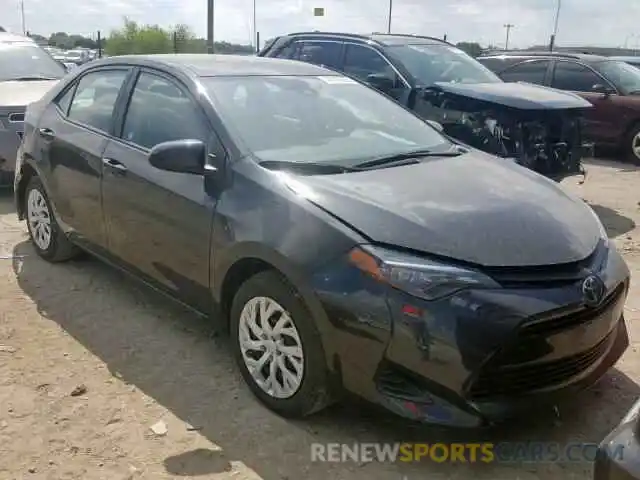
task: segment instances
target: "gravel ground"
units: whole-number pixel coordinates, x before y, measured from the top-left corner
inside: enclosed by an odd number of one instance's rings
[[[226,339],[213,337],[210,324],[91,258],[55,266],[38,259],[28,242],[24,225],[17,222],[9,192],[0,196],[0,426],[0,479],[98,480],[191,478],[216,479],[364,480],[401,479],[577,479],[591,476],[590,463],[505,465],[493,464],[439,464],[427,461],[409,464],[312,463],[309,449],[313,442],[331,443],[471,440],[471,435],[411,424],[356,403],[338,406],[300,423],[281,419],[260,406],[243,385],[233,364]],[[633,345],[617,366],[598,385],[555,413],[542,413],[500,429],[474,434],[474,439],[570,442],[599,442],[639,396],[640,358],[636,351],[640,337],[640,287],[633,283],[626,310]],[[625,256],[637,279],[640,268],[640,169],[612,162],[592,161],[588,181],[583,186],[569,180],[566,185],[593,205]],[[161,421],[167,426],[166,434],[155,434],[150,427]]]

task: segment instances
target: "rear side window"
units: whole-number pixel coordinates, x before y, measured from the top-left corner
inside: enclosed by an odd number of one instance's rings
[[[527,82],[535,84],[544,85],[547,72],[550,62],[546,60],[541,61],[530,61],[518,64],[508,69],[501,74],[501,78],[507,82]]]
[[[340,59],[342,51],[342,43],[330,41],[303,41],[295,43],[295,51],[293,51],[290,58],[322,66],[333,68],[338,68],[340,63]]]
[[[593,87],[598,84],[606,83],[602,78],[590,69],[577,63],[561,61],[556,64],[553,81],[551,86],[558,89],[585,92],[589,92],[593,91]]]
[[[141,147],[149,149],[160,143],[174,140],[191,139],[201,140],[206,143],[211,135],[203,114],[196,103],[175,83],[161,76],[143,72],[138,79],[127,110],[122,134],[122,138]]]
[[[75,93],[68,112],[68,118],[72,120],[95,128],[110,134],[114,109],[119,92],[128,74],[127,70],[104,70],[89,73],[81,78],[75,89]]]

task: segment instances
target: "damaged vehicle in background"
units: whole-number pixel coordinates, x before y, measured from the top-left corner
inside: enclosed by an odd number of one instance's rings
[[[258,56],[285,58],[310,62],[340,71],[369,84],[417,113],[426,120],[438,122],[446,134],[470,146],[503,158],[512,158],[520,164],[557,181],[574,174],[584,173],[581,161],[583,156],[591,154],[593,145],[582,143],[582,119],[584,110],[591,107],[590,103],[575,94],[528,84],[508,84],[460,49],[439,39],[410,35],[394,35],[378,34],[364,35],[312,32],[286,35],[271,41]]]

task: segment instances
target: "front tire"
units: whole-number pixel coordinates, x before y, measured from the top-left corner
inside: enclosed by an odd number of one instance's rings
[[[24,208],[30,240],[39,256],[51,262],[60,262],[68,260],[78,255],[78,249],[68,239],[57,223],[46,192],[39,177],[35,176],[29,180],[24,197]]]
[[[312,414],[324,408],[331,402],[328,383],[328,372],[319,333],[307,308],[294,289],[276,271],[264,271],[253,276],[242,285],[235,296],[231,310],[231,331],[234,354],[242,375],[254,395],[269,408],[284,417],[299,418]]]
[[[640,165],[640,123],[632,127],[626,139],[625,146],[625,151],[627,159],[632,163],[636,165]]]

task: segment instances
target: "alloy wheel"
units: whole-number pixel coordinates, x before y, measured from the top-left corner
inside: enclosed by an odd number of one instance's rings
[[[27,217],[29,224],[32,239],[38,248],[44,251],[48,249],[51,243],[52,235],[51,222],[51,218],[48,206],[45,198],[40,191],[36,189],[29,190],[27,201]]]
[[[632,144],[631,146],[633,155],[635,156],[638,161],[640,161],[640,132],[639,132],[634,135],[632,139]]]
[[[266,393],[273,398],[282,399],[290,398],[299,390],[302,383],[304,371],[304,354],[301,340],[295,325],[289,313],[273,299],[265,297],[254,297],[244,305],[239,318],[238,338],[243,361],[255,383]]]

